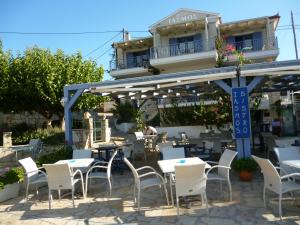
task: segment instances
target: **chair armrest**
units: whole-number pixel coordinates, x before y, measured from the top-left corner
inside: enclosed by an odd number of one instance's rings
[[[38,173],[40,173],[46,176],[47,178],[47,176],[46,172],[42,171],[43,170],[38,169]]]
[[[104,164],[108,164],[109,162],[99,160],[95,160],[95,163],[92,165]]]
[[[287,171],[282,168],[277,166],[278,167],[274,167],[278,170],[283,171],[283,173],[287,175],[288,174]]]
[[[165,183],[166,181],[164,179],[159,173],[155,172],[147,172],[149,173],[142,174],[137,177],[142,178],[143,178],[147,176],[154,175],[161,179],[162,183]]]
[[[96,165],[91,167],[90,167],[86,174],[88,175],[93,169],[98,168],[104,169],[108,169],[108,167],[106,166],[100,166]]]
[[[211,164],[217,164],[215,165],[219,164],[219,162],[213,161],[205,161],[206,163]]]
[[[286,179],[292,177],[299,176],[300,178],[300,173],[293,173],[291,174],[285,175],[281,177],[281,180]]]
[[[218,165],[214,165],[216,166],[212,166],[206,173],[207,176],[208,174],[208,173],[214,169],[219,168],[231,169],[231,167]]]
[[[78,174],[79,174],[83,182],[83,177],[82,170],[81,172],[78,168],[72,175],[73,177]]]
[[[141,167],[135,170],[137,171],[137,172],[148,169],[153,171],[156,172],[157,172],[153,167],[149,166],[143,166],[145,167]]]

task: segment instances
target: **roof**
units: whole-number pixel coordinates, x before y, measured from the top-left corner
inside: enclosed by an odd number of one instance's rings
[[[236,77],[236,66],[230,66],[228,67],[214,68],[182,72],[166,74],[146,76],[141,77],[129,78],[119,80],[109,81],[78,84],[66,85],[64,89],[71,90],[85,89],[88,92],[93,92],[93,90],[101,93],[102,92],[116,91],[125,89],[129,92],[133,90],[138,91],[149,88],[152,90],[156,90],[162,88],[174,87],[187,84],[193,84],[203,82],[227,79]],[[300,75],[300,60],[289,60],[287,61],[269,62],[244,65],[241,70],[241,76],[275,76],[275,77],[283,75]],[[300,83],[299,85],[299,91],[300,89]]]
[[[167,16],[153,24],[149,26],[149,28],[150,30],[155,27],[157,26],[164,21],[171,17],[173,17],[177,14],[178,14],[183,11],[189,12],[191,13],[202,14],[208,16],[206,15],[217,17],[219,16],[219,13],[216,13],[204,11],[196,10],[185,8],[181,8],[179,9]]]

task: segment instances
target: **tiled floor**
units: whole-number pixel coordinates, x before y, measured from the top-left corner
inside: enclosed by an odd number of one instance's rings
[[[108,197],[106,192],[107,187],[104,181],[94,183],[86,199],[79,197],[75,199],[76,208],[72,209],[72,202],[70,196],[68,196],[59,201],[55,195],[51,210],[48,210],[47,187],[42,188],[37,201],[32,191],[31,199],[26,203],[24,201],[24,191],[21,197],[16,198],[0,204],[0,224],[8,225],[11,224],[28,224],[32,225],[37,224],[41,225],[48,224],[86,224],[185,224],[245,225],[256,224],[262,225],[265,224],[300,224],[300,192],[296,193],[297,201],[290,200],[283,201],[283,222],[280,222],[278,215],[278,204],[274,194],[268,193],[268,207],[264,209],[262,198],[262,176],[257,173],[254,180],[248,183],[239,181],[234,171],[231,175],[233,194],[233,202],[228,202],[228,188],[223,184],[223,192],[220,193],[219,183],[208,183],[207,192],[209,203],[209,215],[206,214],[205,206],[201,204],[200,198],[196,198],[190,199],[191,204],[187,204],[181,203],[180,216],[176,216],[176,208],[168,206],[164,197],[157,188],[152,188],[142,193],[142,197],[141,204],[142,208],[139,213],[133,201],[133,192],[132,185],[133,179],[132,175],[129,171],[125,171],[124,174],[114,173],[113,176],[114,180],[112,196]]]

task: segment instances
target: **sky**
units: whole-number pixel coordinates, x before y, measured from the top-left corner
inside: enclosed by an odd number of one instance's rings
[[[300,57],[300,0],[253,0],[249,1],[235,0],[153,0],[149,1],[141,0],[101,0],[0,0],[0,36],[5,50],[10,50],[15,54],[35,45],[42,48],[47,48],[54,52],[58,49],[62,49],[65,53],[70,54],[80,51],[85,58],[95,60],[99,65],[103,65],[105,70],[109,70],[109,64],[112,52],[111,43],[123,40],[120,31],[124,28],[130,32],[132,37],[142,37],[151,35],[148,33],[149,26],[172,13],[180,8],[186,8],[219,13],[222,18],[222,22],[228,22],[264,16],[271,16],[278,13],[281,17],[278,29],[276,33],[278,40],[280,50],[280,54],[277,60],[287,60],[296,58],[292,31],[291,27],[285,25],[291,25],[290,11],[294,12],[294,23],[299,26],[296,27],[297,43]],[[13,34],[4,32],[43,33],[74,33],[72,34]],[[106,71],[104,79],[107,80],[112,79]],[[96,33],[82,33],[80,32],[98,32]]]

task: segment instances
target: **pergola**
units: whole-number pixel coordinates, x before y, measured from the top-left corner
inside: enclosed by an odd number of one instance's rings
[[[300,60],[283,61],[249,64],[245,65],[237,72],[237,66],[222,67],[174,73],[146,76],[109,81],[88,83],[67,85],[64,88],[64,104],[65,126],[65,140],[68,145],[72,145],[72,125],[71,108],[81,94],[86,93],[96,94],[104,96],[109,94],[120,97],[127,97],[130,99],[143,99],[161,96],[169,90],[174,89],[173,95],[182,91],[186,95],[194,95],[212,86],[208,84],[217,85],[227,92],[232,97],[233,115],[233,126],[235,130],[236,143],[238,152],[240,157],[251,155],[250,140],[251,131],[250,128],[250,110],[248,104],[249,94],[253,91],[276,91],[285,90],[300,91]],[[240,117],[247,118],[242,120]],[[241,133],[238,134],[239,128]],[[192,91],[185,91],[188,89]]]

